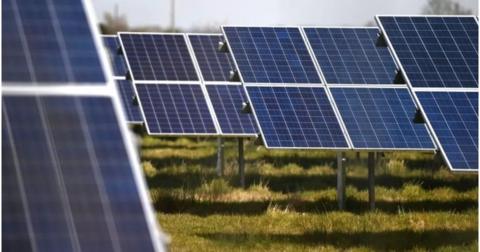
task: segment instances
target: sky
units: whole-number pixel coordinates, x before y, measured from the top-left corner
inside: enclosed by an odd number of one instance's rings
[[[117,4],[120,14],[126,14],[129,26],[154,26],[169,27],[171,2],[175,1],[175,19],[176,27],[184,31],[190,31],[205,27],[218,27],[222,25],[259,25],[263,26],[274,25],[311,25],[334,26],[361,26],[373,21],[374,14],[420,14],[428,0],[312,0],[188,0],[92,0],[98,20],[103,22],[104,12],[112,12]],[[475,10],[478,15],[478,0],[457,0],[463,7]]]

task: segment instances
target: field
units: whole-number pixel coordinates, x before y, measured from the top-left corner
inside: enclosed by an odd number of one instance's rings
[[[372,213],[368,209],[366,155],[358,157],[353,152],[347,158],[347,211],[337,211],[336,192],[335,153],[322,151],[270,151],[247,142],[245,152],[247,189],[240,189],[237,171],[237,148],[234,139],[226,141],[226,168],[224,178],[219,178],[215,175],[216,141],[204,139],[164,139],[143,137],[141,152],[142,165],[146,175],[151,195],[160,225],[171,237],[171,251],[250,251],[255,250],[278,251],[381,251],[391,250],[440,251],[478,251],[477,239],[478,235],[478,186],[477,174],[451,174],[432,154],[412,153],[386,154],[384,161],[376,171],[376,186],[377,210]]]

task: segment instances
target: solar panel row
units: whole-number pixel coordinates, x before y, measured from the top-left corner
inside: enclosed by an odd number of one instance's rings
[[[412,120],[416,110],[414,102],[406,88],[393,88],[396,71],[396,65],[388,49],[375,46],[378,29],[372,28],[322,28],[310,27],[304,28],[306,43],[300,38],[290,47],[291,40],[275,40],[282,28],[255,27],[223,27],[233,56],[239,66],[241,75],[245,77],[245,69],[253,82],[244,82],[250,100],[266,145],[271,148],[345,148],[387,150],[397,149],[412,150],[431,150],[435,149],[425,125],[415,125]],[[292,59],[305,52],[288,51],[288,48],[304,48],[307,53],[310,46],[313,54],[308,65],[313,65],[315,59],[325,84],[301,89],[302,84],[286,87],[277,85],[286,83],[276,83],[264,84],[263,76],[279,76],[278,68],[263,68],[264,72],[251,72],[249,68],[255,67],[277,56],[285,49],[283,55],[293,54]],[[262,51],[258,48],[264,47],[263,41],[277,41],[276,48],[280,48],[279,52],[272,50]],[[301,31],[297,28],[288,28],[289,32],[302,38]],[[311,100],[308,92],[313,92],[317,100]],[[279,74],[293,74],[294,70],[290,69]],[[334,86],[334,84],[353,84],[349,86]],[[315,125],[322,121],[328,125]],[[316,68],[313,76],[319,76]],[[253,38],[263,38],[261,42]],[[333,100],[329,99],[330,92]]]
[[[198,35],[190,34],[187,41],[185,35],[167,34],[120,33],[120,38],[122,42],[125,55],[134,76],[134,86],[137,91],[139,100],[146,122],[147,130],[150,134],[161,135],[216,135],[220,134],[226,136],[255,136],[256,130],[252,115],[240,114],[241,105],[245,100],[244,92],[238,86],[228,82],[229,74],[233,61],[226,54],[218,52],[216,48],[221,39],[221,35]],[[215,82],[214,86],[203,87],[207,80]],[[196,78],[196,63],[201,74],[202,79]],[[195,79],[192,79],[192,72],[195,73]],[[146,41],[150,41],[148,46],[145,46]],[[191,44],[192,53],[188,50]],[[146,77],[147,75],[154,76],[154,78]],[[219,129],[215,125],[218,121]],[[187,81],[179,83],[179,80]]]

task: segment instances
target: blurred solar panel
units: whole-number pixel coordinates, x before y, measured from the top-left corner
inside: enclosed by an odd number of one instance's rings
[[[418,150],[434,150],[435,148],[425,125],[423,124],[415,124],[413,120],[416,110],[414,102],[407,88],[332,88],[330,89],[346,127],[354,148],[358,149],[363,148],[373,149]]]
[[[134,80],[157,81],[199,81],[194,65],[186,44],[185,37],[179,34],[160,34],[138,33],[119,33],[119,37],[123,45],[125,57],[129,64],[132,74]]]
[[[308,40],[313,50],[322,72],[328,84],[390,84],[394,83],[396,71],[396,65],[387,47],[376,47],[378,28],[304,28]]]
[[[127,117],[127,121],[130,123],[142,123],[143,121],[142,115],[140,110],[140,106],[137,104],[136,97],[133,85],[130,81],[126,80],[115,80],[117,88],[120,91],[122,104],[124,110]]]
[[[14,95],[3,97],[2,128],[3,175],[2,180],[2,213],[3,249],[9,251],[29,250],[44,251],[97,251],[130,250],[153,251],[154,249],[148,225],[131,165],[111,99],[106,97],[41,96]]]
[[[433,131],[441,145],[442,151],[449,167],[453,170],[478,170],[478,92],[415,92],[418,98],[425,114],[432,127]]]
[[[315,148],[344,149],[349,147],[344,136],[335,114],[323,87],[310,87],[246,86],[247,91],[254,107],[256,117],[262,132],[266,146],[270,148]]]
[[[293,27],[288,28],[284,27],[223,27],[223,31],[228,43],[230,49],[245,83],[321,83],[319,76],[308,50],[305,44],[299,28]]]
[[[66,1],[56,0],[50,1],[40,0],[38,1],[2,1],[2,28],[3,34],[9,34],[2,37],[2,78],[6,85],[43,85],[59,83],[67,83],[71,85],[92,84],[105,85],[106,81],[86,15],[83,8],[82,1]]]
[[[473,17],[457,16],[418,16],[414,17],[402,16],[378,16],[377,20],[402,65],[406,75],[413,87],[478,87],[478,21]]]
[[[204,81],[229,81],[230,70],[234,70],[235,66],[230,54],[218,51],[218,43],[223,40],[223,35],[197,35],[189,34],[188,37],[192,45],[193,50],[196,58],[198,62],[201,72]]]
[[[223,135],[224,134],[234,134],[242,135],[240,134],[256,135],[258,132],[253,114],[241,113],[242,103],[247,102],[247,98],[243,88],[241,85],[216,85],[207,85],[206,87]]]
[[[2,158],[2,250],[9,251],[157,251],[162,249],[159,235],[138,165],[133,162],[135,158],[133,146],[128,142],[126,128],[120,126],[117,116],[120,108],[105,78],[103,68],[106,62],[101,62],[99,50],[101,45],[94,42],[95,30],[89,25],[82,1],[39,0],[35,1],[3,1],[2,22],[2,62]],[[80,88],[64,88],[68,85],[78,85],[82,84],[100,85],[95,88],[84,86]],[[55,88],[45,87],[38,89],[33,86],[58,84]],[[14,84],[25,85],[21,89],[9,86]]]
[[[127,72],[127,68],[125,62],[125,61],[122,55],[118,54],[118,49],[120,48],[120,44],[116,35],[104,35],[103,37],[102,35],[104,45],[107,49],[110,60],[111,63],[114,76],[124,77],[125,76]]]
[[[208,107],[205,96],[200,85],[196,84],[173,84],[135,84],[137,91],[139,100],[145,117],[145,121],[147,129],[150,134],[181,135],[200,135],[204,134],[213,135],[217,133],[213,119]]]

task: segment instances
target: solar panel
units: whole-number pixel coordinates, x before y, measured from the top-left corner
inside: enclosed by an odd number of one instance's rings
[[[416,16],[412,17],[404,16],[378,16],[377,20],[382,30],[388,39],[402,66],[405,74],[413,87],[478,87],[478,21],[472,16]]]
[[[127,72],[127,68],[125,62],[125,61],[122,55],[118,54],[118,49],[120,48],[120,44],[116,35],[104,35],[103,37],[102,35],[104,45],[107,49],[108,54],[110,59],[114,76],[123,77],[125,76]]]
[[[203,80],[207,82],[212,81],[223,81],[228,82],[230,77],[230,70],[234,70],[235,66],[233,61],[228,53],[219,52],[218,47],[218,43],[223,40],[223,35],[211,35],[189,34],[188,37],[192,46],[195,57],[199,65],[200,70],[203,77]]]
[[[195,68],[186,43],[184,35],[180,34],[163,34],[141,33],[119,33],[119,37],[123,46],[125,56],[130,67],[132,76],[135,81],[199,81]]]
[[[418,98],[425,114],[432,127],[433,131],[441,145],[442,151],[446,160],[448,165],[454,170],[478,170],[478,92],[432,92],[426,91],[424,92],[415,92]]]
[[[200,85],[196,84],[173,84],[135,84],[140,104],[143,111],[147,129],[149,134],[158,135],[162,134],[167,135],[215,135],[217,132],[212,116],[209,110],[205,96]]]
[[[307,48],[305,44],[299,28],[295,27],[232,27],[224,26],[223,31],[228,43],[229,47],[232,52],[242,79],[246,83],[321,83],[319,75]]]
[[[121,96],[122,105],[129,123],[142,123],[143,121],[142,115],[140,110],[140,106],[138,105],[138,101],[136,101],[136,97],[133,85],[130,81],[126,80],[115,80],[118,89]]]
[[[132,250],[153,251],[154,249],[148,225],[131,165],[111,99],[106,97],[48,96],[16,95],[3,97],[2,128],[3,175],[2,180],[2,213],[3,249],[17,251],[22,249],[41,251],[69,251],[73,250],[94,251]]]
[[[67,83],[71,85],[91,84],[104,85],[106,80],[102,68],[91,31],[83,8],[82,1],[38,0],[40,1],[2,1],[2,32],[9,35],[2,38],[2,62],[7,63],[2,65],[2,78],[6,85],[46,85],[58,83]]]
[[[3,1],[2,26],[2,107],[2,250],[10,251],[162,251],[163,238],[157,227],[138,162],[125,125],[120,124],[117,116],[121,116],[119,99],[103,73],[107,62],[97,50],[101,47],[100,41],[94,41],[98,34],[91,19],[93,14],[85,12],[84,1],[39,0],[35,1]],[[85,85],[79,88],[66,86],[83,84],[99,85],[95,87]],[[20,89],[12,85],[24,85]]]
[[[433,150],[436,149],[424,124],[415,124],[413,120],[416,110],[414,102],[407,88],[379,88],[330,88],[331,91],[352,142],[355,149],[368,148],[368,149],[421,150]]]
[[[223,135],[224,134],[242,134],[255,135],[259,132],[256,127],[254,116],[251,114],[241,113],[242,103],[247,102],[247,98],[244,90],[241,85],[220,85],[214,84],[216,85],[207,85],[206,87]]]
[[[328,84],[393,84],[395,79],[396,71],[396,65],[387,47],[376,47],[378,28],[304,28],[307,39],[312,48],[317,61]]]
[[[268,148],[314,148],[345,149],[349,147],[344,136],[335,114],[323,87],[296,87],[264,86],[245,86],[254,107],[255,114],[262,132],[264,138],[265,144]]]

